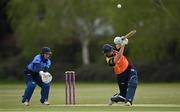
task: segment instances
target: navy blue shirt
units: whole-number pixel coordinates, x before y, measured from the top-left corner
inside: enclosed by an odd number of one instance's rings
[[[45,60],[43,60],[40,54],[39,54],[35,56],[33,60],[28,66],[27,68],[31,71],[34,72],[39,73],[41,71],[46,71],[50,68],[51,64],[51,61],[49,59]]]

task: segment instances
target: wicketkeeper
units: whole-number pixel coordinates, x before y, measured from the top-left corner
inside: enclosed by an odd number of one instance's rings
[[[130,106],[132,105],[136,89],[138,81],[137,73],[133,65],[130,64],[125,56],[123,55],[125,46],[126,45],[128,44],[128,39],[123,37],[115,37],[114,41],[115,45],[115,48],[108,44],[105,44],[103,47],[103,51],[106,58],[106,60],[109,66],[112,66],[116,75],[117,81],[119,88],[120,93],[118,93],[114,95],[111,97],[109,105],[111,105],[114,103],[123,102],[126,104],[124,105]]]
[[[29,103],[34,90],[36,86],[37,85],[41,87],[41,97],[40,102],[45,105],[49,105],[48,98],[50,87],[50,83],[52,79],[52,77],[48,70],[50,68],[51,64],[50,58],[52,53],[50,48],[48,47],[44,47],[41,49],[41,53],[35,56],[32,62],[29,64],[24,72],[24,78],[27,86],[24,92],[24,94],[22,98],[22,103],[27,106],[29,106]]]

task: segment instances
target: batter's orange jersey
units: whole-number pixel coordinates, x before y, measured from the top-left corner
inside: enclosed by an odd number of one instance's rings
[[[123,73],[127,68],[129,63],[128,62],[127,58],[124,56],[120,57],[120,58],[115,64],[114,62],[114,58],[118,53],[118,51],[114,51],[114,55],[113,55],[109,57],[106,56],[106,60],[109,65],[109,66],[113,66],[115,74],[117,75],[121,75],[121,73]]]

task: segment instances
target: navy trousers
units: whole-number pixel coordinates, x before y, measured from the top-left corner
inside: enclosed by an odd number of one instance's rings
[[[134,66],[132,65],[128,65],[128,67],[122,74],[118,75],[117,76],[117,80],[120,92],[119,94],[125,98],[127,103],[127,101],[128,101],[132,103],[132,102],[134,98],[135,93],[137,86],[138,80],[137,71],[136,71]]]
[[[29,102],[33,93],[35,88],[36,88],[36,86],[37,84],[40,88],[41,86],[41,97],[40,102],[43,103],[46,101],[48,101],[49,92],[50,88],[50,85],[48,84],[43,83],[40,76],[39,77],[39,73],[36,73],[31,71],[27,69],[26,69],[24,73],[24,77],[26,84],[27,85],[25,90],[24,93],[23,97],[22,102],[26,102],[25,101]]]

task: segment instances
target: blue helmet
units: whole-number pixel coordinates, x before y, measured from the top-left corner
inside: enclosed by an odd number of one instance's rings
[[[106,55],[110,54],[113,50],[113,47],[111,45],[107,44],[106,44],[104,45],[103,46],[103,53]]]
[[[41,54],[52,54],[51,49],[48,47],[42,47],[41,50]]]

